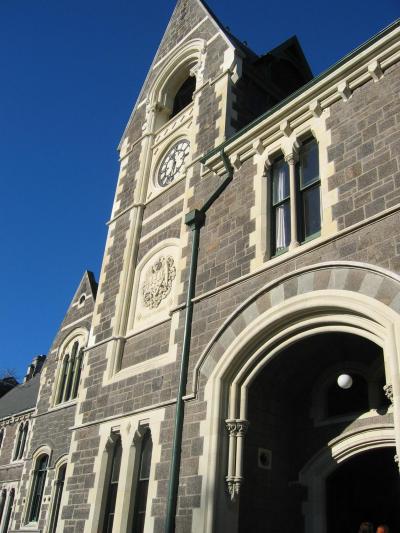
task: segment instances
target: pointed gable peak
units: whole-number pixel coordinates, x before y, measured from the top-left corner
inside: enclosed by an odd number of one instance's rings
[[[71,306],[77,303],[84,303],[80,301],[91,297],[95,301],[97,290],[97,283],[95,279],[94,274],[90,271],[86,270],[83,275],[77,289],[71,302]]]
[[[154,61],[156,62],[163,58],[169,51],[182,41],[207,17],[221,33],[225,39],[229,42],[229,44],[234,46],[232,42],[229,38],[225,30],[206,3],[201,0],[178,0],[160,44]]]

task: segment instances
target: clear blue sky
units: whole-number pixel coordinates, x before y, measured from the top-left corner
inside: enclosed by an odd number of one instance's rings
[[[0,0],[0,152],[1,202],[0,217],[2,259],[0,269],[0,369],[15,369],[20,379],[34,354],[46,353],[85,269],[92,270],[98,278],[106,236],[105,224],[110,214],[118,170],[117,145],[175,3],[171,0],[140,1],[132,0]],[[223,23],[258,53],[265,52],[296,33],[316,75],[393,21],[399,14],[399,0],[341,0],[327,3],[319,0],[275,2],[263,0],[210,0],[209,4]]]

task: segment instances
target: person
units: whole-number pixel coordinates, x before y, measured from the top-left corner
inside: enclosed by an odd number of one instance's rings
[[[390,533],[389,527],[386,525],[379,525],[377,528],[376,533]]]
[[[359,532],[357,533],[374,533],[374,531],[373,524],[370,522],[364,522],[360,525]]]

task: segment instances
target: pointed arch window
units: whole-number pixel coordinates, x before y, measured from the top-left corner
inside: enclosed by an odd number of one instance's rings
[[[121,436],[117,435],[113,444],[111,460],[109,470],[106,493],[105,509],[102,530],[101,528],[102,533],[111,533],[112,531],[114,521],[115,509],[118,487],[120,471],[122,451]]]
[[[28,515],[28,522],[38,522],[41,508],[45,485],[46,481],[49,458],[48,454],[42,454],[36,460],[33,478],[32,489],[30,500],[30,503]]]
[[[25,450],[29,429],[29,422],[27,421],[20,424],[17,431],[17,437],[15,446],[14,450],[13,461],[21,460],[23,458]]]
[[[65,463],[59,467],[56,476],[55,485],[55,489],[51,519],[49,531],[51,533],[55,533],[57,528],[59,517],[63,492],[64,488],[66,472],[67,464]]]
[[[15,489],[11,489],[8,497],[8,501],[5,503],[6,507],[4,515],[4,523],[2,524],[1,531],[5,533],[8,531],[10,524],[14,505],[15,493]]]
[[[83,338],[79,338],[68,344],[64,351],[60,371],[60,376],[58,386],[58,391],[56,397],[56,404],[67,402],[76,398],[78,394],[79,386],[83,363],[84,348],[83,343]]]
[[[1,526],[2,520],[4,512],[7,496],[7,491],[4,489],[3,489],[0,494],[0,528]]]
[[[150,429],[148,427],[142,439],[140,450],[137,484],[135,494],[135,503],[134,508],[132,533],[142,533],[144,530],[147,502],[148,490],[150,475],[152,453],[153,445]]]

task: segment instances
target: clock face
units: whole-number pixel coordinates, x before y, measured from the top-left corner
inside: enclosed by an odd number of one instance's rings
[[[160,166],[158,174],[158,182],[160,186],[164,187],[170,184],[176,178],[183,168],[186,159],[189,153],[190,148],[190,144],[188,140],[181,140],[174,145],[167,153]]]

